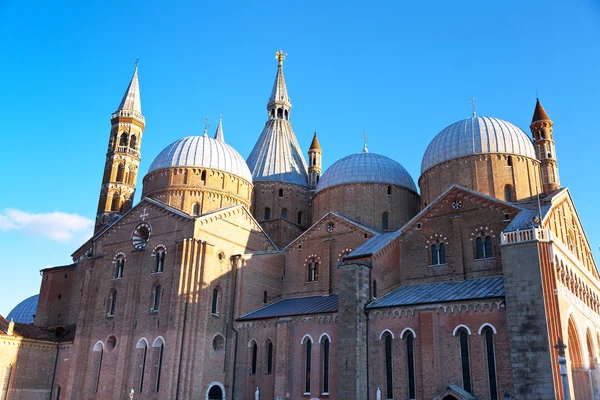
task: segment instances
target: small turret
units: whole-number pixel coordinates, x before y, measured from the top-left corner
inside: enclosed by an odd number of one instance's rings
[[[560,183],[553,136],[553,124],[538,98],[530,127],[534,140],[536,151],[536,155],[541,164],[541,169],[540,173],[542,182],[543,194],[547,195],[560,188]]]
[[[315,132],[308,152],[309,160],[308,176],[309,180],[309,186],[311,190],[315,190],[320,178],[322,171],[322,152],[320,144],[318,140],[317,133]]]

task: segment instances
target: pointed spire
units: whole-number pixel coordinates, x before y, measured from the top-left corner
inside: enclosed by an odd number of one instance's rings
[[[287,91],[287,89],[283,72],[283,60],[286,58],[287,54],[280,50],[276,52],[276,58],[278,61],[278,68],[274,84],[271,95],[269,99],[269,104],[274,103],[284,103],[289,104],[290,102]]]
[[[317,135],[316,131],[314,132],[314,136],[313,138],[310,146],[309,151],[314,150],[321,150],[321,148]]]
[[[136,112],[140,114],[142,113],[140,92],[139,88],[138,73],[138,60],[135,63],[135,68],[133,76],[131,80],[123,98],[116,112],[123,110],[132,111]]]
[[[220,114],[219,122],[218,124],[214,138],[215,139],[219,141],[224,143],[224,137],[222,125],[222,114]]]
[[[550,120],[549,116],[547,114],[538,98],[536,98],[536,104],[534,114],[532,119],[532,123],[535,122],[543,120]]]

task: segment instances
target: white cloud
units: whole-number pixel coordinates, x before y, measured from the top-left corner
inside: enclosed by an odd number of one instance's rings
[[[39,235],[58,241],[64,242],[69,241],[75,237],[79,239],[84,239],[91,235],[94,222],[92,220],[76,214],[71,214],[57,211],[50,213],[29,213],[14,209],[6,209],[0,216],[0,230],[5,231],[16,230],[20,230],[30,234]]]

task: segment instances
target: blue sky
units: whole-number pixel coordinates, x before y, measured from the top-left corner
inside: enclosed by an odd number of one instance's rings
[[[600,70],[600,4],[593,0],[555,1],[467,1],[375,2],[329,1],[273,2],[225,1],[213,2],[179,1],[27,2],[0,0],[0,130],[4,148],[0,163],[3,172],[0,202],[0,245],[3,294],[0,298],[0,314],[6,315],[15,304],[39,290],[41,267],[68,264],[72,253],[92,230],[110,125],[110,115],[118,106],[139,56],[142,104],[147,126],[143,141],[137,200],[141,191],[141,177],[160,150],[178,138],[202,133],[201,120],[208,115],[214,129],[222,112],[226,141],[247,157],[267,118],[266,105],[276,71],[275,51],[280,48],[289,53],[284,67],[292,105],[291,120],[302,147],[307,151],[314,129],[319,133],[325,168],[341,157],[362,150],[362,130],[368,130],[370,151],[384,154],[402,163],[417,181],[422,154],[430,140],[447,125],[471,115],[470,98],[474,95],[478,113],[509,120],[528,132],[537,92],[555,125],[554,134],[562,184],[571,189],[595,256],[599,260],[600,226],[595,201],[600,195],[595,179],[598,172]]]

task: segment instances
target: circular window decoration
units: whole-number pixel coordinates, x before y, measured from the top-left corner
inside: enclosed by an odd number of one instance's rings
[[[108,350],[108,351],[112,351],[116,346],[117,344],[117,340],[115,336],[113,335],[112,335],[107,339],[106,346]]]
[[[132,236],[132,243],[135,249],[141,249],[145,247],[149,239],[151,232],[151,226],[147,223],[140,223],[135,229]]]

